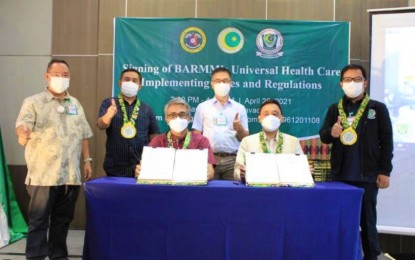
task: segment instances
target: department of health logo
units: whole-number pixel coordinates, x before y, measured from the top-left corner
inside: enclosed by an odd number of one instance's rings
[[[237,29],[232,27],[228,27],[228,28],[223,29],[218,36],[217,40],[219,48],[224,52],[229,54],[233,54],[239,52],[242,48],[244,44],[244,37],[242,33]]]
[[[199,52],[205,47],[206,43],[206,36],[204,32],[199,28],[195,27],[187,27],[181,34],[180,39],[180,43],[183,49],[187,52],[191,53],[195,53]]]
[[[273,58],[277,58],[283,56],[283,52],[278,52],[282,49],[283,45],[283,38],[280,32],[274,29],[269,28],[263,30],[258,34],[256,39],[256,43],[258,50],[255,55],[265,58],[271,59]]]

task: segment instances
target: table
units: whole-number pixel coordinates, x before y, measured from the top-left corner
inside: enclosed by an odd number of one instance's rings
[[[247,187],[239,182],[225,181],[211,181],[205,186],[137,185],[133,178],[105,177],[84,183],[87,219],[83,259],[216,259],[346,259],[362,259],[359,230],[361,199],[363,190],[338,182],[317,183],[315,188],[263,188]]]

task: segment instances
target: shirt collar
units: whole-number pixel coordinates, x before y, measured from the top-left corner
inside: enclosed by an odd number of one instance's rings
[[[277,141],[278,139],[279,130],[277,133],[274,138],[269,138],[267,137],[265,132],[263,131],[262,131],[264,135],[266,141],[270,141],[271,140]]]
[[[51,101],[52,99],[56,98],[46,87],[45,91],[46,93],[46,97],[47,101]],[[66,90],[66,94],[63,99],[65,100],[69,100],[70,98],[69,92],[67,91]]]
[[[230,98],[232,97],[229,97],[225,104],[232,104],[234,102],[236,102]],[[220,103],[218,99],[217,99],[215,95],[212,99],[213,103],[215,104],[216,103]]]

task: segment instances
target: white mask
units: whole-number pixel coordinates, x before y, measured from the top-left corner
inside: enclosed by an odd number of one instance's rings
[[[187,119],[183,119],[179,117],[176,118],[169,121],[169,125],[170,129],[177,133],[179,133],[186,129],[188,125],[189,121]]]
[[[219,96],[220,97],[224,97],[228,95],[231,87],[229,83],[225,83],[221,82],[221,83],[214,84],[214,91],[215,95]]]
[[[64,92],[68,89],[70,82],[70,78],[58,77],[51,77],[49,85],[49,88],[55,93],[60,94]]]
[[[268,132],[272,132],[278,129],[281,124],[281,120],[277,117],[273,115],[269,115],[262,119],[261,124],[264,130]]]
[[[133,97],[137,95],[139,89],[138,84],[135,83],[131,81],[124,81],[126,82],[122,82],[121,86],[121,90],[122,94],[123,94],[128,97]]]
[[[362,94],[363,90],[363,82],[359,82],[357,83],[353,81],[349,82],[344,82],[342,85],[343,90],[346,96],[350,98],[355,98],[361,94]]]

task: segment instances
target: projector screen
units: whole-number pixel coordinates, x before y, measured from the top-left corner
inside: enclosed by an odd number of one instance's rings
[[[370,17],[370,39],[371,43],[370,68],[370,98],[386,103],[389,110],[393,127],[394,149],[393,168],[390,181],[390,188],[383,190],[379,190],[378,203],[378,228],[380,233],[385,233],[409,235],[415,235],[415,8],[401,8],[397,9],[388,9],[368,10]]]

